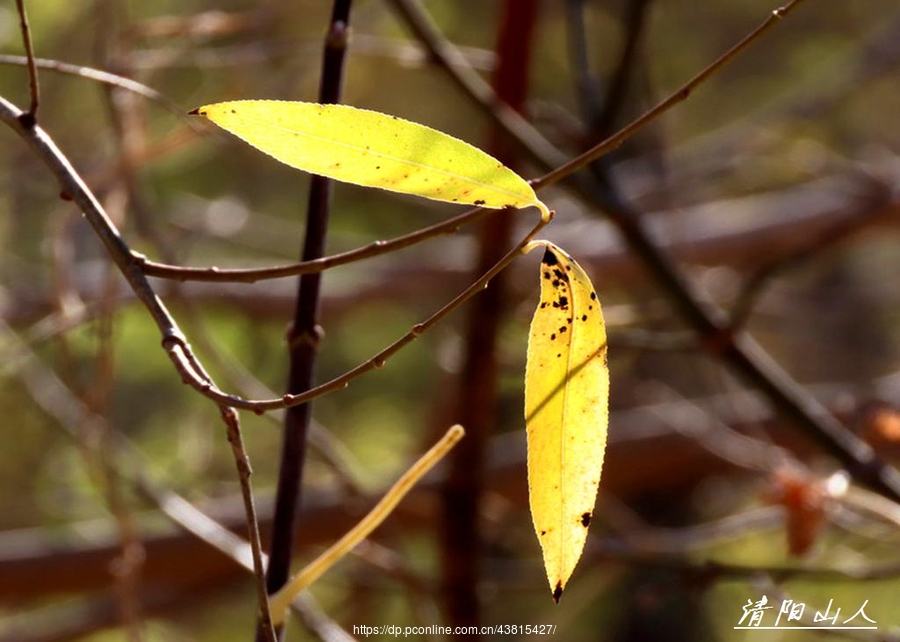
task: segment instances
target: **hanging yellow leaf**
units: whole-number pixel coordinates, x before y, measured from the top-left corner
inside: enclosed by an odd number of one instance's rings
[[[493,157],[463,141],[428,127],[378,112],[340,105],[270,100],[245,100],[212,104],[195,109],[190,113],[203,116],[272,157],[292,167],[345,182],[426,197],[431,199],[494,208],[536,206],[549,219],[548,208],[539,201],[528,183]]]
[[[550,242],[538,241],[546,247],[541,264],[541,298],[530,327],[525,382],[525,413],[527,432],[529,501],[534,524],[542,549],[546,571],[554,600],[558,601],[582,553],[598,490],[607,437],[609,381],[606,332],[599,302],[588,276],[570,256]]]

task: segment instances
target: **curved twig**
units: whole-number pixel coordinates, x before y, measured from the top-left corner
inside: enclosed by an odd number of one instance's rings
[[[131,253],[135,261],[139,263],[147,276],[183,281],[224,282],[234,282],[251,283],[259,281],[321,272],[325,270],[409,247],[442,234],[455,234],[461,226],[480,220],[494,211],[481,208],[476,208],[442,222],[429,226],[390,240],[378,240],[359,248],[341,253],[316,259],[283,265],[263,268],[244,268],[232,269],[213,267],[189,267],[173,265],[152,261],[137,253]]]

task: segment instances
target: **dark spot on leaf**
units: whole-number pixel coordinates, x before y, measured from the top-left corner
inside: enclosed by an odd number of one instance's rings
[[[591,300],[596,300],[596,294],[595,292],[591,292],[590,296]]]
[[[557,353],[557,358],[560,358],[562,356],[561,353]]]
[[[547,303],[548,302],[541,302],[539,307],[541,308],[539,309],[544,309],[546,307]]]
[[[550,339],[551,341],[555,340],[556,336],[556,334],[554,333],[550,335]]]
[[[545,536],[547,532],[546,530],[542,530],[540,534],[541,536]]]
[[[586,528],[588,527],[591,521],[591,514],[587,512],[586,512],[582,514],[581,519],[581,524]]]
[[[375,169],[378,170],[382,167],[380,165],[376,165]]]
[[[553,286],[557,288],[559,288],[561,284],[561,281],[557,279],[553,281]]]
[[[554,269],[554,273],[557,278],[561,280],[566,280],[566,276],[565,273],[558,269]]]
[[[486,204],[484,203],[486,202],[482,199],[478,199],[474,201],[474,205],[478,206]]]
[[[549,280],[551,277],[551,276],[550,272],[544,272],[543,275],[544,278]]]
[[[544,254],[542,258],[542,263],[546,265],[554,265],[558,264],[558,260],[555,254],[547,247]]]
[[[560,306],[560,305],[557,301],[555,301],[551,303],[554,308],[559,308]]]
[[[582,315],[581,319],[583,322],[588,320],[588,315],[584,314],[585,315]]]
[[[565,326],[561,326],[559,329],[559,331],[561,334],[566,332],[567,331],[567,327]]]
[[[568,298],[564,296],[561,296],[559,300],[559,305],[565,310],[568,306]]]
[[[554,602],[558,604],[560,598],[562,594],[563,590],[561,581],[557,583],[557,584],[555,589],[553,593],[553,598]]]

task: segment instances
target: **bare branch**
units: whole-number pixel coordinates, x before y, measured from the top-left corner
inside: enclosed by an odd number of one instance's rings
[[[445,221],[390,240],[379,240],[357,249],[330,256],[285,265],[262,268],[230,269],[214,267],[203,268],[175,266],[152,261],[137,253],[133,253],[134,258],[142,267],[145,275],[182,281],[227,282],[238,282],[251,283],[262,280],[317,273],[338,266],[378,256],[411,246],[442,234],[455,234],[462,225],[477,221],[495,211],[476,208]]]
[[[32,125],[36,122],[39,103],[39,85],[31,34],[24,2],[24,0],[16,0],[16,3],[20,21],[20,27],[22,35],[23,43],[27,58],[27,64],[29,76],[30,94],[30,105],[28,113],[27,111],[28,120]]]

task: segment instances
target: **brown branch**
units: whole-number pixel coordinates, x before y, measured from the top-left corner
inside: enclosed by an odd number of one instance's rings
[[[28,126],[36,123],[39,104],[39,83],[27,14],[23,0],[16,0],[16,4],[19,17],[24,49],[26,53],[29,78],[30,96],[30,105],[27,115],[27,119],[22,123]]]
[[[198,131],[206,129],[198,125],[196,119],[188,118],[183,109],[176,103],[160,92],[148,86],[126,77],[86,66],[73,64],[51,59],[35,58],[33,62],[36,68],[68,75],[80,77],[119,88],[139,95],[156,103],[181,119],[187,124]],[[28,66],[30,61],[27,57],[4,54],[0,54],[0,64],[7,65]]]
[[[285,265],[262,268],[231,269],[214,267],[202,268],[170,265],[149,260],[141,254],[133,253],[134,257],[148,276],[184,281],[225,282],[238,282],[251,283],[263,280],[318,273],[331,268],[378,256],[411,246],[442,234],[455,234],[461,226],[481,219],[496,211],[476,208],[447,220],[390,240],[375,241],[363,247],[338,254]]]
[[[309,400],[290,406],[285,413],[275,504],[274,523],[270,546],[270,559],[266,579],[268,592],[274,595],[285,586],[289,578],[302,495],[302,485],[312,407]],[[321,332],[318,322],[320,302],[321,273],[301,274],[297,284],[296,304],[288,334],[289,366],[286,397],[308,392],[314,385],[316,364]],[[318,99],[322,103],[339,103],[342,93],[352,0],[334,0],[329,25],[325,38]],[[311,179],[307,203],[305,235],[301,255],[302,262],[320,259],[324,254],[332,200],[332,179],[315,174]],[[284,624],[279,622],[274,629],[279,640],[284,638]],[[262,636],[257,632],[257,642]]]
[[[493,281],[490,292],[475,299],[468,312],[465,331],[465,351],[452,420],[466,427],[468,437],[448,456],[450,470],[442,495],[441,523],[438,533],[441,552],[441,600],[449,624],[456,626],[477,626],[481,619],[478,585],[483,553],[483,529],[481,515],[486,489],[486,458],[490,434],[495,430],[498,414],[498,342],[504,318],[509,310],[510,278],[505,272]],[[531,51],[539,5],[533,0],[504,0],[496,36],[497,65],[492,82],[500,100],[517,110],[523,109],[527,98]],[[476,278],[491,268],[515,237],[514,211],[503,211],[485,221],[478,237],[478,254],[471,278]],[[501,162],[516,169],[514,157],[499,129],[495,125],[491,130],[490,152]]]

